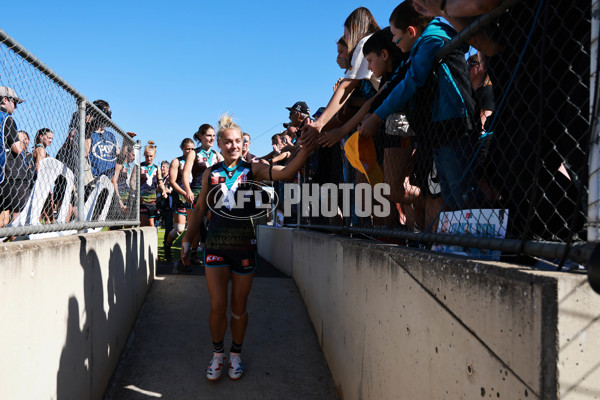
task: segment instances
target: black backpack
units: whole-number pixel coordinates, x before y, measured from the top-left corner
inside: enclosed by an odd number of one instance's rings
[[[475,139],[481,130],[479,119],[475,112],[476,108],[473,92],[466,63],[465,54],[468,50],[468,44],[461,47],[456,48],[434,63],[432,71],[423,87],[418,90],[411,102],[410,111],[408,115],[411,126],[417,133],[417,140],[432,147],[438,147],[452,143],[465,136]],[[457,117],[443,119],[443,113],[453,114]]]

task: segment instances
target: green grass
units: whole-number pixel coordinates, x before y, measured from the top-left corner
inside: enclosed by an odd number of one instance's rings
[[[159,228],[157,234],[158,232],[158,252],[159,262],[166,262],[166,258],[164,252],[163,243],[165,232],[163,228]],[[176,261],[179,257],[181,249],[181,243],[185,230],[173,243],[171,249],[172,258]]]

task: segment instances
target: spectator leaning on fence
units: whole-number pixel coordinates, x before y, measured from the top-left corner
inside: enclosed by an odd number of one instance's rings
[[[271,139],[272,140],[272,144],[273,152],[276,154],[280,153],[282,146],[283,148],[283,143],[281,138],[281,134],[278,133],[278,134],[273,135]]]
[[[26,202],[29,194],[30,182],[28,181],[27,162],[22,150],[22,144],[19,139],[17,126],[12,116],[18,104],[22,103],[24,100],[19,98],[14,89],[4,86],[0,86],[0,126],[2,135],[1,139],[2,149],[0,152],[0,227],[4,227],[9,223],[10,213],[19,213],[22,209]]]
[[[410,186],[408,179],[412,171],[412,157],[413,153],[412,138],[414,132],[409,126],[404,112],[396,112],[388,117],[385,124],[381,127],[374,138],[377,148],[378,162],[383,164],[384,182],[391,187],[389,198],[393,204],[399,203],[403,215],[399,215],[397,207],[392,206],[390,215],[383,220],[376,220],[375,224],[382,224],[389,227],[397,227],[400,222],[414,229],[415,215],[413,210],[418,189]],[[373,74],[381,79],[381,89],[375,96],[369,99],[353,117],[342,126],[328,132],[321,136],[319,143],[325,146],[332,146],[354,131],[364,117],[373,112],[386,98],[393,89],[404,77],[408,53],[404,53],[395,45],[390,27],[386,27],[372,35],[366,42],[363,48],[364,55]]]
[[[488,73],[487,72],[487,64],[486,57],[481,52],[477,52],[469,57],[467,61],[467,65],[469,72],[470,81],[473,89],[476,102],[476,110],[479,114],[482,130],[485,130],[486,123],[487,119],[491,116],[495,108],[492,83]]]
[[[495,105],[492,82],[487,71],[487,58],[482,52],[477,52],[469,57],[467,61],[467,65],[469,72],[469,76],[474,93],[475,105],[475,114],[479,113],[480,122],[481,128],[480,143],[481,148],[478,153],[476,161],[474,165],[474,173],[479,184],[486,196],[487,200],[493,201],[498,199],[497,191],[490,185],[489,176],[489,172],[495,168],[494,164],[490,162],[489,156],[490,148],[492,141],[487,138],[488,127],[492,121],[491,117],[495,109]]]
[[[439,177],[443,200],[449,209],[461,209],[467,206],[473,206],[477,194],[475,182],[471,174],[465,172],[473,150],[473,135],[475,128],[473,121],[474,101],[471,96],[471,89],[463,51],[458,49],[444,58],[443,63],[435,63],[437,51],[456,34],[454,29],[440,20],[422,16],[414,10],[411,0],[407,0],[396,7],[390,18],[390,26],[397,46],[404,52],[409,52],[410,65],[404,78],[360,128],[360,134],[370,136],[377,132],[382,121],[395,112],[401,110],[410,102],[414,109],[408,114],[411,127],[417,133],[418,153],[426,159],[432,158]],[[435,85],[446,85],[438,90],[433,89]],[[448,79],[433,79],[437,75]]]
[[[317,142],[320,133],[325,127],[340,110],[348,100],[353,91],[359,89],[365,80],[370,82],[371,86],[377,89],[380,81],[368,70],[368,62],[364,57],[362,51],[364,44],[373,33],[379,30],[379,26],[368,9],[360,6],[350,14],[344,23],[344,38],[349,50],[350,65],[342,82],[337,85],[334,94],[327,105],[325,109],[316,121],[303,127],[301,135],[303,144],[312,144]],[[342,180],[341,165],[342,161],[339,147],[334,147],[319,150],[319,162],[316,180],[320,183],[338,183]]]
[[[336,42],[337,48],[337,56],[336,61],[339,67],[345,71],[346,73],[350,66],[349,51],[347,43],[343,36]],[[341,83],[344,78],[340,78],[334,87],[334,91],[336,90],[338,85]]]
[[[343,80],[337,87],[325,110],[316,122],[302,130],[310,133],[311,136],[320,132],[329,121],[339,110],[349,98],[352,91],[360,86],[362,78],[371,80],[372,75],[368,69],[367,62],[362,53],[362,47],[371,34],[379,30],[379,27],[369,10],[363,7],[359,7],[350,14],[344,23],[344,38],[349,50],[350,65]],[[378,80],[375,78],[372,79],[373,86],[378,86]]]
[[[591,2],[555,1],[536,0],[525,2],[517,2],[468,42],[489,57],[487,66],[493,85],[494,97],[499,103],[495,112],[490,157],[495,167],[491,179],[492,185],[499,190],[503,200],[509,209],[508,236],[566,239],[574,232],[583,232],[586,205],[584,188],[588,173],[588,158],[585,154],[589,144],[590,124],[590,84]],[[447,0],[442,8],[436,0],[415,0],[415,5],[423,14],[444,16],[458,31],[465,29],[478,15],[492,11],[501,4],[501,0]],[[575,212],[578,218],[571,218]]]

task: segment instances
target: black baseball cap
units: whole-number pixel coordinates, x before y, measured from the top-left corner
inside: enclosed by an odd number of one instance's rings
[[[291,107],[286,107],[289,111],[293,111],[298,112],[304,114],[310,114],[309,108],[307,104],[306,103],[302,101],[298,101]]]

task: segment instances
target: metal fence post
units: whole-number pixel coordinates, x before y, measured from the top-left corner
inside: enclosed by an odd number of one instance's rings
[[[300,227],[301,223],[301,218],[303,210],[302,208],[302,199],[297,206],[297,210],[296,227]],[[302,186],[303,182],[302,179],[302,175],[298,171],[297,176],[298,184],[300,189],[300,193],[302,193]],[[302,198],[302,196],[301,195],[301,200]]]
[[[79,124],[78,146],[79,166],[79,170],[77,176],[77,184],[78,202],[77,206],[78,210],[77,215],[77,219],[80,223],[85,221],[85,168],[85,129],[86,107],[86,99],[82,99],[78,102]]]
[[[592,0],[592,20],[590,70],[590,106],[597,108],[590,110],[593,129],[592,138],[590,142],[589,179],[588,212],[588,242],[600,242],[600,131],[599,127],[600,117],[600,110],[598,106],[593,103],[600,97],[599,88],[595,86],[598,78],[598,68],[600,20],[600,2],[596,0]]]
[[[141,172],[141,148],[142,148],[140,140],[136,140],[136,151],[137,155],[136,166],[137,164],[136,173],[136,220],[139,225],[140,223],[140,188],[141,184],[140,180]]]

